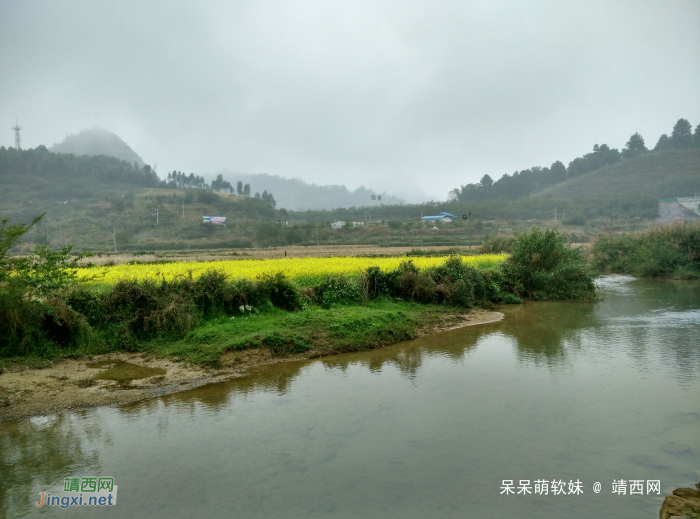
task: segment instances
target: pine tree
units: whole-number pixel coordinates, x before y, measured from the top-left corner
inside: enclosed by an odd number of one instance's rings
[[[677,122],[673,129],[672,134],[670,138],[672,147],[675,149],[685,149],[693,147],[693,137],[691,124],[686,120],[681,118]]]
[[[657,151],[662,151],[667,150],[672,148],[671,142],[667,134],[662,134],[657,142],[656,146],[654,147],[654,151],[659,152]]]
[[[647,152],[648,150],[645,145],[644,138],[638,133],[634,133],[630,138],[622,152],[623,158],[630,158]]]

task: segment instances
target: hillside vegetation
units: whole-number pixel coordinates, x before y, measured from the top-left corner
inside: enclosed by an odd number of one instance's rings
[[[535,194],[536,197],[549,197],[557,199],[607,198],[621,198],[644,197],[668,198],[680,196],[690,196],[700,192],[700,148],[681,150],[670,150],[641,156],[600,169],[558,184]]]
[[[0,149],[0,213],[27,224],[38,214],[47,214],[28,234],[28,246],[12,252],[26,252],[39,243],[55,248],[73,243],[78,251],[129,252],[222,249],[297,245],[461,246],[478,244],[497,234],[523,231],[532,226],[564,225],[581,243],[603,232],[643,230],[657,215],[657,199],[700,193],[700,135],[691,131],[690,122],[680,119],[670,136],[662,136],[653,151],[646,148],[643,138],[635,133],[621,152],[605,145],[595,145],[592,152],[571,161],[567,167],[558,161],[549,168],[533,168],[493,181],[489,178],[454,191],[449,201],[418,204],[400,204],[383,193],[383,200],[370,200],[373,192],[362,187],[350,193],[344,186],[318,186],[294,179],[265,175],[216,176],[209,184],[203,176],[174,171],[161,180],[150,167],[104,155],[80,155],[52,152],[41,146],[32,150]],[[436,215],[443,211],[456,215],[458,219],[446,224],[421,222],[421,216]],[[222,216],[228,218],[227,227],[202,223],[202,216]],[[329,210],[290,210],[287,203],[299,207],[345,206]],[[330,222],[345,221],[343,229],[331,229]]]
[[[345,185],[318,185],[295,178],[286,178],[275,175],[260,174],[223,173],[224,177],[238,180],[256,186],[256,189],[274,192],[279,206],[291,210],[330,210],[335,208],[368,206],[395,205],[405,203],[403,199],[384,193],[379,193],[361,186],[354,190],[349,190]],[[380,196],[381,200],[372,200],[372,195]]]
[[[571,161],[568,166],[557,160],[549,167],[536,167],[504,175],[495,181],[488,175],[484,175],[479,183],[468,184],[452,190],[449,195],[457,201],[514,200],[536,193],[549,190],[554,186],[580,179],[564,198],[598,198],[598,194],[590,195],[588,188],[592,188],[594,182],[600,178],[608,178],[606,172],[632,173],[638,168],[649,172],[652,182],[650,186],[637,185],[634,192],[628,191],[624,180],[607,185],[596,186],[596,193],[607,193],[606,186],[614,189],[609,197],[636,197],[645,196],[660,197],[656,190],[669,191],[691,187],[697,183],[680,179],[663,183],[666,168],[676,176],[698,177],[698,155],[667,155],[668,150],[683,151],[700,149],[700,123],[693,132],[690,122],[685,119],[679,119],[674,126],[670,136],[663,133],[653,150],[648,149],[642,136],[638,133],[634,133],[621,151],[604,144],[595,144],[592,151]],[[658,157],[659,161],[645,161],[652,157]],[[589,176],[596,171],[599,176]],[[675,193],[667,196],[681,196]]]
[[[29,224],[36,214],[47,214],[28,234],[25,249],[15,248],[13,252],[28,252],[39,243],[55,248],[73,244],[78,251],[125,252],[221,249],[297,245],[346,245],[367,244],[417,247],[436,245],[457,246],[478,244],[498,232],[499,227],[506,225],[515,230],[524,230],[534,224],[543,225],[554,218],[555,210],[564,224],[582,227],[602,222],[606,229],[612,228],[611,219],[655,218],[657,198],[578,200],[535,199],[530,197],[506,203],[496,200],[344,208],[331,211],[289,211],[273,207],[274,199],[270,193],[259,198],[231,193],[257,193],[260,186],[238,183],[236,187],[220,178],[208,185],[202,177],[173,171],[166,179],[159,179],[148,165],[141,167],[108,156],[80,156],[50,153],[44,146],[31,150],[0,149],[0,214]],[[461,217],[446,225],[424,224],[420,217],[446,211]],[[357,222],[371,220],[369,225],[331,229],[327,223],[347,219]],[[201,223],[204,215],[228,217],[227,227]],[[594,227],[575,231],[582,241],[595,234]],[[153,209],[158,209],[158,219],[153,214]]]

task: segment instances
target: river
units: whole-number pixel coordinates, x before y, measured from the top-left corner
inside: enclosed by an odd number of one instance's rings
[[[378,350],[252,369],[249,376],[131,405],[0,423],[0,515],[11,517],[35,516],[141,518],[286,518],[299,517],[446,518],[450,517],[527,518],[656,518],[664,495],[679,486],[688,486],[700,480],[700,284],[613,276],[599,280],[601,303],[529,303],[504,307],[501,322],[445,332]],[[62,491],[65,477],[111,476],[118,487],[118,503],[108,509],[36,507],[40,492]],[[622,479],[627,494],[612,494],[612,484]],[[630,481],[643,481],[643,494],[631,494]],[[535,481],[547,481],[548,494],[535,493]],[[552,481],[564,481],[564,492],[553,496]],[[647,482],[659,480],[659,493],[647,494]],[[512,480],[516,493],[503,493],[503,480]]]

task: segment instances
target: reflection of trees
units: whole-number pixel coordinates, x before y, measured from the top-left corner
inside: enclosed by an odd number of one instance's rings
[[[99,427],[93,422],[87,423],[66,414],[48,419],[9,421],[0,424],[0,513],[4,513],[6,517],[20,517],[28,512],[40,496],[34,492],[58,490],[63,490],[63,478],[90,471],[99,472],[100,464],[97,449],[91,452],[86,451],[82,438],[98,439],[101,435]],[[44,424],[40,423],[49,420]]]
[[[161,401],[166,407],[175,406],[181,412],[187,410],[193,416],[198,405],[213,411],[221,410],[229,405],[232,398],[241,397],[261,391],[272,392],[283,395],[288,392],[294,379],[299,376],[305,366],[314,361],[281,362],[271,366],[260,366],[250,369],[245,376],[222,382],[214,382],[186,391],[165,396],[158,400],[152,400],[119,409],[124,413],[137,415],[143,412],[150,414],[157,410]]]
[[[515,340],[517,347],[518,360],[544,364],[551,367],[561,364],[566,357],[567,349],[580,347],[582,329],[596,326],[595,311],[595,305],[583,303],[534,303],[520,306],[512,309],[508,309],[506,318],[499,323],[499,331],[505,335]]]
[[[633,319],[652,310],[672,305],[676,308],[697,308],[700,301],[700,284],[665,282],[634,281],[628,292],[604,292],[605,299],[599,304],[577,303],[527,303],[523,305],[510,305],[500,310],[507,315],[503,321],[454,330],[379,349],[335,355],[317,360],[284,362],[271,366],[261,366],[250,370],[251,375],[219,384],[210,384],[190,391],[163,397],[165,405],[189,406],[193,414],[197,404],[214,410],[225,407],[231,399],[259,391],[273,392],[282,395],[288,392],[294,379],[309,365],[320,362],[327,368],[345,371],[351,366],[363,366],[372,371],[380,371],[386,367],[394,367],[407,378],[414,379],[424,362],[433,356],[459,362],[484,339],[495,334],[513,342],[517,348],[516,355],[521,362],[547,366],[554,369],[567,359],[567,353],[581,349],[585,330],[603,333],[612,341],[616,332],[609,328],[609,318],[629,316]],[[643,350],[647,349],[648,328],[636,327],[631,323],[625,328],[627,353],[634,355],[629,345],[637,345]],[[698,361],[697,354],[689,350],[687,340],[680,345],[667,345],[685,365],[697,367]]]
[[[215,411],[227,406],[232,398],[241,397],[259,391],[273,392],[282,395],[288,392],[292,383],[310,363],[321,362],[326,368],[345,371],[351,366],[363,366],[372,371],[378,372],[387,367],[394,367],[404,376],[413,380],[426,359],[433,357],[447,358],[454,362],[461,362],[469,351],[475,348],[481,339],[494,333],[499,333],[516,340],[519,358],[530,361],[544,362],[549,365],[558,364],[565,357],[564,346],[577,344],[579,329],[593,325],[593,306],[588,304],[541,303],[510,308],[506,319],[500,322],[468,327],[434,335],[425,336],[415,340],[379,349],[341,354],[314,360],[286,362],[249,369],[249,375],[226,382],[210,384],[184,392],[165,396],[162,400],[166,406],[174,405],[193,414],[198,405]],[[137,408],[127,412],[149,411],[146,404],[139,404]]]

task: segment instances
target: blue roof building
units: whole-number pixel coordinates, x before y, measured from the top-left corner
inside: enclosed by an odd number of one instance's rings
[[[440,212],[440,214],[436,216],[425,216],[420,219],[426,221],[434,221],[451,222],[453,218],[459,218],[452,214],[445,212]]]

